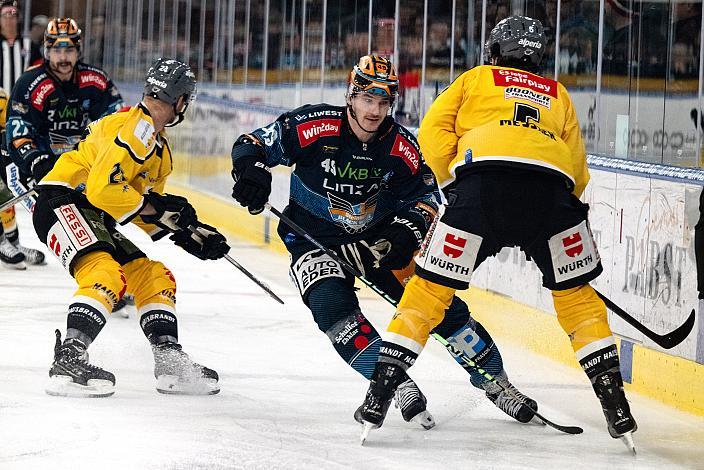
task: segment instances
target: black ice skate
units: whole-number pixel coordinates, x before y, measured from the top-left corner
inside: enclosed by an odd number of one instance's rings
[[[529,423],[535,416],[535,412],[538,408],[537,402],[523,394],[512,384],[508,380],[506,373],[502,372],[494,377],[503,388],[491,381],[488,381],[483,384],[488,399],[498,408],[509,416],[522,423]]]
[[[182,351],[182,346],[176,343],[167,342],[152,346],[155,363],[154,373],[157,380],[156,388],[158,392],[166,394],[197,395],[209,395],[216,394],[221,390],[218,383],[219,377],[217,372],[192,361],[186,353]]]
[[[37,249],[26,247],[20,244],[19,241],[11,242],[25,257],[26,264],[35,265],[46,265],[45,256],[43,252]]]
[[[56,337],[54,362],[49,372],[50,382],[46,389],[47,394],[55,396],[78,397],[85,397],[89,398],[110,396],[114,394],[115,376],[111,373],[89,363],[86,349],[83,343],[75,339],[68,339],[62,344],[60,331],[56,330]]]
[[[399,385],[394,396],[396,408],[400,408],[403,419],[407,422],[413,422],[418,424],[427,430],[435,427],[435,422],[433,417],[426,407],[427,400],[415,383],[410,378]],[[364,424],[362,414],[363,404],[355,412],[354,417],[357,422]]]
[[[11,269],[22,270],[26,270],[25,255],[6,238],[5,233],[0,236],[0,264]]]
[[[601,403],[602,407],[607,423],[607,428],[611,436],[616,439],[621,439],[629,450],[634,454],[636,453],[632,437],[632,433],[637,430],[637,423],[631,414],[629,405],[624,394],[622,379],[619,372],[605,372],[594,379],[593,387]]]
[[[364,401],[360,408],[359,413],[363,427],[361,438],[361,444],[363,445],[367,438],[370,430],[381,427],[388,411],[396,389],[402,379],[407,376],[399,366],[387,363],[377,363]]]

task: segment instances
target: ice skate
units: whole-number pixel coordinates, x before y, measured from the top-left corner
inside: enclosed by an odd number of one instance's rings
[[[26,247],[22,245],[17,241],[12,244],[25,256],[25,262],[30,265],[46,265],[45,256],[43,252],[37,249]]]
[[[80,341],[73,339],[68,339],[62,344],[60,331],[56,330],[56,337],[54,362],[49,372],[50,380],[45,393],[56,396],[93,398],[110,396],[114,394],[115,376],[111,373],[89,363],[86,348]]]
[[[17,270],[26,270],[25,255],[7,239],[4,234],[0,236],[0,264],[5,267]]]
[[[387,363],[377,363],[376,367],[363,403],[359,409],[359,416],[363,425],[363,429],[361,437],[361,444],[364,445],[370,430],[379,428],[383,423],[389,408],[399,381],[405,376],[404,371],[398,366]]]
[[[509,416],[522,423],[527,423],[535,419],[537,423],[544,424],[539,419],[535,418],[535,412],[538,408],[537,402],[523,394],[509,381],[505,372],[502,372],[494,378],[503,388],[491,381],[488,381],[483,384],[488,399],[498,408]]]
[[[427,400],[414,381],[410,378],[399,385],[395,393],[395,404],[397,408],[400,408],[403,418],[407,422],[415,422],[427,430],[433,428],[435,424],[434,418],[426,408]]]
[[[209,395],[216,394],[221,390],[218,383],[219,377],[217,372],[192,361],[186,353],[182,351],[181,344],[167,342],[158,345],[152,346],[155,363],[154,373],[157,380],[157,392],[165,394],[196,395]]]
[[[593,387],[601,403],[602,407],[607,423],[607,428],[609,433],[613,438],[621,440],[631,453],[636,454],[632,433],[637,430],[637,423],[631,414],[629,405],[624,393],[620,373],[616,372],[606,372],[596,377]]]
[[[125,318],[129,318],[129,312],[127,308],[126,308],[128,304],[123,295],[123,298],[119,299],[118,301],[113,308],[112,313],[117,315],[120,317]]]

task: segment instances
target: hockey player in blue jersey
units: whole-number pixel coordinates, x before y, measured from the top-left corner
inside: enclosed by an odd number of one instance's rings
[[[238,138],[232,149],[233,198],[253,214],[262,212],[271,192],[271,166],[282,165],[294,167],[290,182],[290,199],[284,213],[326,247],[335,251],[384,292],[398,301],[414,268],[412,259],[434,219],[439,206],[439,192],[432,173],[425,164],[415,137],[389,116],[398,92],[398,79],[390,60],[374,55],[362,57],[352,71],[345,106],[307,105],[286,113],[270,124]],[[335,260],[297,234],[283,223],[279,223],[278,233],[291,255],[291,275],[320,330],[328,336],[338,354],[357,372],[370,380],[382,338],[360,310],[352,276]],[[513,396],[468,367],[471,383],[482,390],[497,407],[520,422],[530,422],[537,407],[535,401],[521,394],[508,380],[498,348],[484,328],[471,316],[466,304],[456,296],[435,332],[446,338],[456,338],[470,358],[497,378]],[[433,418],[426,408],[426,399],[412,379],[406,377],[397,389],[396,399],[404,420],[417,422],[427,429],[435,425]],[[361,423],[358,410],[354,417]]]

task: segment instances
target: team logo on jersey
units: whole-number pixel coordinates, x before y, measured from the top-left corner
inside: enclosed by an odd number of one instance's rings
[[[599,266],[600,258],[590,230],[586,220],[581,223],[551,237],[548,242],[552,261],[554,274],[556,282],[563,282],[591,272]]]
[[[492,69],[493,77],[495,86],[510,87],[510,86],[526,88],[538,93],[548,95],[557,99],[557,82],[543,77],[526,72],[516,70],[500,69]]]
[[[55,85],[51,79],[48,78],[43,81],[32,91],[31,96],[31,103],[37,110],[42,111],[44,106],[45,99],[55,90]]]
[[[340,136],[341,119],[319,119],[303,123],[297,126],[297,132],[301,148],[308,146],[322,137],[336,136]]]
[[[108,85],[107,81],[104,76],[92,71],[80,71],[78,75],[79,88],[82,88],[90,86],[94,86],[102,91],[106,90]]]
[[[328,198],[330,203],[329,208],[329,212],[333,221],[344,228],[347,233],[357,233],[363,230],[372,220],[375,214],[377,193],[364,202],[354,205],[343,199],[331,193],[327,193]]]
[[[420,154],[417,148],[413,145],[405,138],[398,133],[390,153],[392,155],[400,157],[410,169],[412,174],[414,174],[418,171],[420,164]]]
[[[507,87],[504,92],[504,99],[519,99],[528,101],[550,109],[551,105],[551,98],[540,93],[537,93],[530,89],[515,87]]]

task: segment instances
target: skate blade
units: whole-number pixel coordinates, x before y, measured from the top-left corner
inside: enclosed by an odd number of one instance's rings
[[[99,398],[112,396],[115,392],[114,385],[110,381],[98,379],[89,379],[87,385],[83,385],[73,382],[72,377],[58,375],[50,378],[49,383],[45,389],[46,393],[51,396],[58,396],[76,398]]]
[[[363,421],[363,429],[360,438],[360,443],[363,447],[368,437],[370,431],[375,428],[378,427],[371,423],[365,421],[364,423]]]
[[[28,268],[27,267],[24,261],[22,261],[18,263],[10,263],[3,261],[1,263],[0,261],[0,265],[9,269],[20,270],[25,270]]]
[[[426,410],[419,413],[410,420],[410,421],[418,424],[426,430],[432,429],[436,424],[432,415]]]
[[[218,382],[213,379],[201,379],[197,381],[190,382],[181,380],[178,376],[168,375],[162,375],[158,377],[156,389],[159,393],[165,394],[182,395],[213,395],[220,392],[220,388]]]
[[[625,433],[621,436],[619,438],[624,444],[629,451],[635,456],[636,455],[636,451],[632,435],[632,431],[630,431]]]

